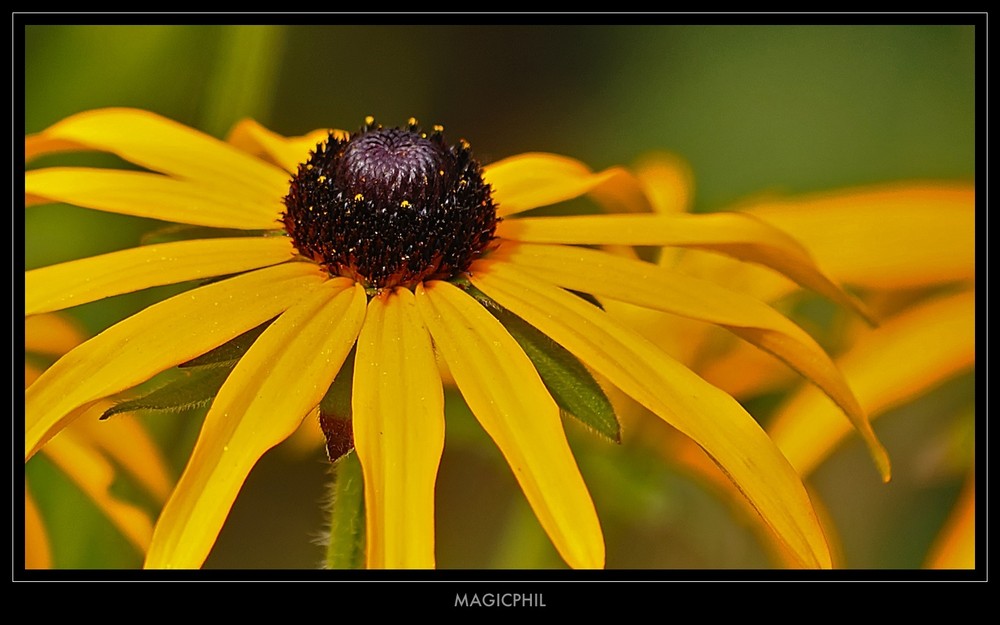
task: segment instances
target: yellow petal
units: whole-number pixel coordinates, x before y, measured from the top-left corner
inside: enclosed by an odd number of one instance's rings
[[[924,568],[937,569],[975,569],[975,549],[976,537],[975,516],[976,500],[974,472],[970,472],[970,476],[956,504],[931,550]]]
[[[543,153],[527,153],[499,161],[484,168],[484,180],[493,187],[493,199],[498,204],[497,215],[502,217],[576,198],[590,192],[595,192],[599,201],[616,204],[622,209],[634,211],[649,210],[648,203],[638,183],[630,173],[620,167],[612,168],[596,173],[579,161],[559,155]]]
[[[352,404],[355,447],[364,472],[367,551],[367,568],[433,568],[435,564],[434,543],[434,505],[436,476],[444,444],[444,403],[442,386],[429,336],[414,303],[414,296],[408,289],[398,290],[372,298],[358,341],[354,373]]]
[[[141,509],[112,495],[111,488],[115,478],[115,468],[98,452],[84,443],[71,431],[63,431],[61,435],[52,439],[44,448],[44,452],[96,505],[122,533],[131,542],[141,551],[145,551],[152,534],[152,522],[148,514]]]
[[[696,370],[707,381],[737,398],[754,396],[781,388],[795,382],[795,373],[782,362],[774,359],[747,343],[735,341],[729,349],[713,358],[705,359],[704,365]]]
[[[165,459],[158,446],[138,420],[124,416],[103,421],[98,418],[104,411],[113,406],[111,402],[100,401],[96,403],[87,416],[92,418],[78,419],[71,428],[74,436],[83,442],[101,451],[110,458],[150,494],[160,504],[166,501],[174,482]]]
[[[246,477],[259,458],[268,450],[292,434],[307,413],[319,404],[355,341],[365,316],[365,295],[361,287],[345,279],[333,279],[315,288],[313,292],[290,308],[266,329],[238,363],[213,402],[187,466],[159,519],[145,564],[146,568],[197,568],[205,561]]]
[[[287,190],[289,179],[287,173],[224,142],[186,126],[147,111],[122,108],[108,108],[79,113],[54,124],[42,132],[43,141],[26,138],[26,153],[30,142],[35,155],[44,153],[45,148],[63,150],[74,144],[86,149],[110,152],[146,168],[180,178],[203,182],[207,185],[230,190],[233,195],[266,200],[282,196]]]
[[[28,488],[27,480],[25,483],[24,499],[25,503],[25,569],[47,569],[52,567],[51,551],[49,547],[48,538],[42,518]]]
[[[954,281],[969,281],[975,278],[975,193],[973,185],[914,183],[890,187],[852,190],[753,205],[746,208],[764,220],[775,225],[801,241],[828,272],[844,283],[874,288],[899,289],[920,287]]]
[[[662,214],[684,213],[690,210],[694,188],[693,173],[689,165],[683,160],[675,155],[667,153],[654,153],[646,156],[634,168],[654,212]]]
[[[319,129],[298,137],[285,137],[273,132],[251,119],[244,119],[233,128],[227,138],[229,143],[248,153],[266,158],[289,173],[296,173],[298,165],[305,162],[316,148],[317,144],[325,142],[331,132],[340,138],[348,138],[350,134],[340,130]]]
[[[51,154],[87,150],[86,146],[74,141],[45,136],[44,134],[35,134],[25,136],[25,161],[27,162],[38,157]]]
[[[892,319],[855,342],[850,351],[837,362],[867,413],[874,418],[889,409],[919,396],[943,381],[975,365],[975,294],[964,292],[922,305]],[[836,447],[849,431],[835,408],[825,397],[805,387],[780,409],[768,429],[772,437],[801,475],[808,476]]]
[[[41,375],[25,392],[25,457],[26,461],[47,440],[73,419],[73,410],[95,400],[132,387],[164,370],[193,358],[274,317],[292,305],[324,279],[325,273],[310,263],[286,263],[194,289],[158,303],[115,325],[71,351]]]
[[[524,244],[507,245],[500,248],[491,258],[508,261],[528,270],[534,275],[568,289],[582,291],[717,324],[781,359],[824,391],[840,406],[864,439],[884,479],[889,478],[889,460],[853,393],[834,363],[810,336],[775,310],[756,300],[703,281],[651,264],[580,247]]]
[[[33,170],[25,173],[25,192],[34,199],[43,198],[48,202],[63,202],[90,209],[189,224],[225,228],[274,230],[280,228],[279,215],[284,208],[281,199],[288,188],[273,190],[270,195],[249,199],[239,192],[198,182],[179,180],[156,174],[116,170],[61,167]]]
[[[503,453],[535,514],[565,561],[574,568],[601,568],[604,564],[603,537],[594,507],[565,437],[558,409],[528,358],[499,322],[471,297],[449,283],[431,282],[417,288],[417,305],[438,349],[446,362],[464,398],[479,421]]]
[[[619,324],[598,308],[568,292],[499,263],[480,261],[472,265],[469,278],[482,291],[566,348],[586,364],[661,418],[691,438],[709,453],[736,484],[780,540],[784,541],[803,566],[827,568],[831,566],[829,550],[804,486],[792,467],[751,416],[731,397],[709,385],[633,331]]]
[[[60,356],[83,342],[85,337],[81,329],[76,326],[71,320],[61,315],[49,314],[47,315],[37,315],[25,318],[24,322],[25,336],[25,351]]]
[[[141,289],[191,280],[238,273],[291,260],[296,255],[289,240],[283,237],[241,238],[181,241],[139,247],[45,267],[25,272],[25,315],[58,310]]]
[[[713,251],[731,256],[744,261],[760,264],[779,272],[797,283],[854,310],[870,321],[872,316],[857,299],[842,290],[822,272],[804,248],[791,237],[772,226],[750,215],[735,213],[715,213],[698,215],[608,215],[525,218],[505,221],[497,226],[497,236],[526,242],[592,245],[650,245],[675,246]]]

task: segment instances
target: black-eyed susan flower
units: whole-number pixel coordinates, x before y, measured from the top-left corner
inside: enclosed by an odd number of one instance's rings
[[[535,514],[565,562],[574,567],[603,567],[604,545],[597,514],[564,435],[558,403],[533,360],[500,319],[527,324],[696,442],[718,463],[801,566],[830,567],[829,551],[800,478],[751,416],[730,396],[707,383],[579,293],[617,300],[713,322],[783,360],[830,396],[864,436],[884,476],[889,464],[854,395],[829,357],[803,330],[762,302],[665,268],[585,246],[660,245],[706,248],[778,270],[797,282],[856,308],[861,307],[824,276],[797,242],[760,220],[742,215],[671,216],[650,214],[641,185],[620,167],[596,173],[576,161],[548,154],[524,154],[481,168],[466,142],[448,144],[439,127],[424,133],[414,121],[401,128],[383,128],[370,119],[354,134],[326,130],[287,140],[249,121],[239,125],[226,143],[145,111],[110,109],[77,114],[26,140],[26,156],[74,149],[108,151],[148,171],[52,167],[27,172],[26,203],[56,202],[198,226],[242,230],[245,235],[154,244],[26,272],[26,316],[157,285],[222,277],[146,308],[69,352],[26,390],[26,460],[91,402],[134,386],[169,368],[189,362],[267,323],[230,372],[213,400],[187,467],[159,518],[146,559],[147,567],[198,567],[205,559],[247,474],[264,452],[285,438],[320,404],[353,348],[355,352],[351,394],[353,440],[363,472],[368,567],[434,567],[434,487],[444,441],[442,385],[436,356],[445,363],[464,399],[504,455]],[[522,212],[587,194],[631,215],[521,217]]]

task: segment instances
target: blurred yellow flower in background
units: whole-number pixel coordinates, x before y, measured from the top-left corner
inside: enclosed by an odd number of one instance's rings
[[[620,253],[622,245],[705,249],[778,271],[789,279],[867,316],[865,308],[822,272],[799,242],[758,218],[742,214],[678,215],[652,213],[643,182],[621,167],[595,173],[576,160],[533,152],[478,168],[465,143],[447,147],[438,128],[425,134],[412,119],[407,128],[384,129],[369,119],[358,134],[322,130],[288,140],[250,121],[239,124],[226,143],[151,113],[132,109],[102,109],[72,116],[25,140],[26,158],[68,151],[107,151],[152,172],[70,167],[33,169],[25,174],[26,203],[65,202],[83,207],[204,227],[246,231],[237,236],[158,243],[25,272],[26,317],[158,285],[225,277],[152,305],[68,352],[26,390],[25,460],[78,418],[79,409],[205,354],[270,321],[229,374],[212,404],[186,469],[156,524],[146,567],[199,567],[208,554],[247,475],[263,453],[292,434],[307,415],[314,414],[353,348],[352,437],[364,474],[367,567],[422,568],[434,566],[434,487],[444,441],[443,396],[436,355],[442,359],[475,416],[500,448],[540,523],[565,561],[573,567],[603,567],[604,543],[597,515],[563,432],[559,400],[536,355],[512,336],[511,324],[525,322],[705,450],[727,474],[796,566],[830,567],[831,555],[808,496],[796,472],[752,417],[738,403],[576,292],[709,322],[777,357],[820,389],[863,437],[884,480],[889,478],[889,460],[843,374],[814,339],[782,314],[751,296]],[[586,195],[619,214],[523,217],[522,212]],[[439,236],[442,218],[449,233],[457,229],[458,242]]]
[[[165,502],[174,483],[166,463],[155,442],[138,422],[127,418],[118,418],[99,423],[96,418],[112,405],[110,401],[100,401],[81,409],[77,419],[43,446],[41,452],[84,492],[139,552],[144,553],[151,539],[154,519],[145,508],[122,497],[113,490],[114,482],[122,478],[132,481],[159,507]],[[25,317],[25,384],[29,385],[41,374],[43,361],[59,357],[83,342],[86,338],[79,328],[66,318],[52,313]],[[25,568],[51,568],[55,562],[45,528],[45,521],[32,496],[26,479],[25,489]]]
[[[833,279],[862,293],[879,324],[873,326],[849,315],[839,319],[827,340],[835,345],[838,365],[865,412],[873,419],[922,397],[949,380],[975,370],[975,191],[971,184],[918,181],[819,193],[803,197],[751,199],[732,208],[763,219],[795,237]],[[796,378],[790,369],[744,344],[714,334],[708,326],[684,323],[633,310],[621,310],[653,341],[691,363],[695,371],[741,401],[778,390],[795,390]],[[810,476],[851,434],[837,406],[815,388],[803,387],[785,397],[765,423],[768,432],[808,485]],[[964,430],[940,444],[958,470],[967,472],[966,487],[927,559],[926,566],[937,568],[974,568],[975,527],[974,434]],[[662,255],[659,262],[742,291],[787,309],[799,295],[795,284],[777,274],[715,254],[687,251]],[[670,154],[656,154],[639,164],[636,169],[656,210],[667,214],[690,210],[693,178],[683,162]],[[707,458],[685,440],[641,427],[634,435],[655,440],[667,458],[715,486],[745,513],[740,496]],[[836,537],[836,529],[825,519],[828,540]],[[815,505],[824,509],[814,490],[809,490]],[[843,566],[836,556],[840,550],[834,545],[835,565]],[[773,552],[782,558],[780,544]]]

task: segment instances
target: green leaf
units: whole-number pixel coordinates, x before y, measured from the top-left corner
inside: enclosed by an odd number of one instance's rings
[[[330,526],[324,566],[328,569],[364,569],[365,541],[365,515],[363,477],[361,466],[356,453],[348,453],[334,464],[334,479],[330,489]]]
[[[348,453],[352,451],[354,447],[352,419],[352,392],[355,349],[352,348],[337,375],[320,404],[319,420],[321,428],[326,438],[327,453],[331,462],[336,462]]]
[[[141,411],[164,412],[178,412],[207,405],[215,397],[231,371],[230,367],[213,367],[189,371],[169,382],[162,387],[140,397],[123,401],[105,411],[99,419],[104,420],[116,414]]]
[[[261,334],[273,321],[272,319],[238,336],[224,344],[206,353],[180,365],[180,369],[209,366],[214,367],[225,367],[232,368]]]
[[[470,285],[467,289],[492,315],[496,317],[518,343],[532,362],[553,398],[564,413],[572,416],[597,433],[619,444],[621,429],[612,405],[599,385],[587,369],[578,359],[556,342]]]

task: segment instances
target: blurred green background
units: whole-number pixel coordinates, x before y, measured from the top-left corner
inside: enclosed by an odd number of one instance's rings
[[[688,160],[694,172],[696,210],[714,210],[760,192],[803,192],[902,179],[973,180],[975,164],[975,29],[970,26],[126,26],[26,26],[24,32],[25,133],[36,132],[74,112],[105,106],[141,106],[221,137],[236,120],[250,115],[281,134],[296,135],[318,127],[357,128],[369,113],[388,126],[415,116],[426,125],[442,123],[449,138],[466,137],[484,163],[525,151],[551,151],[579,158],[596,168],[631,162],[649,150],[668,150]],[[849,567],[917,568],[957,495],[962,473],[926,469],[927,457],[952,433],[972,426],[974,383],[968,376],[950,383],[925,400],[880,419],[875,428],[894,455],[895,481],[883,487],[857,441],[850,441],[812,480],[840,531]],[[606,532],[609,568],[755,568],[769,563],[750,530],[716,497],[645,449],[606,444],[569,425],[570,437]],[[456,396],[449,396],[448,441],[439,479],[438,566],[463,568],[563,566],[524,502],[506,465]],[[206,567],[313,568],[321,560],[322,507],[327,470],[321,450],[302,458],[278,448],[254,469]],[[142,563],[139,555],[44,458],[35,458],[25,469],[50,529],[57,567],[134,567]],[[25,216],[25,266],[29,268],[135,245],[157,223],[62,206],[33,207]],[[177,290],[174,286],[99,302],[70,311],[92,333]],[[160,436],[178,476],[199,427],[201,414],[139,416]]]

